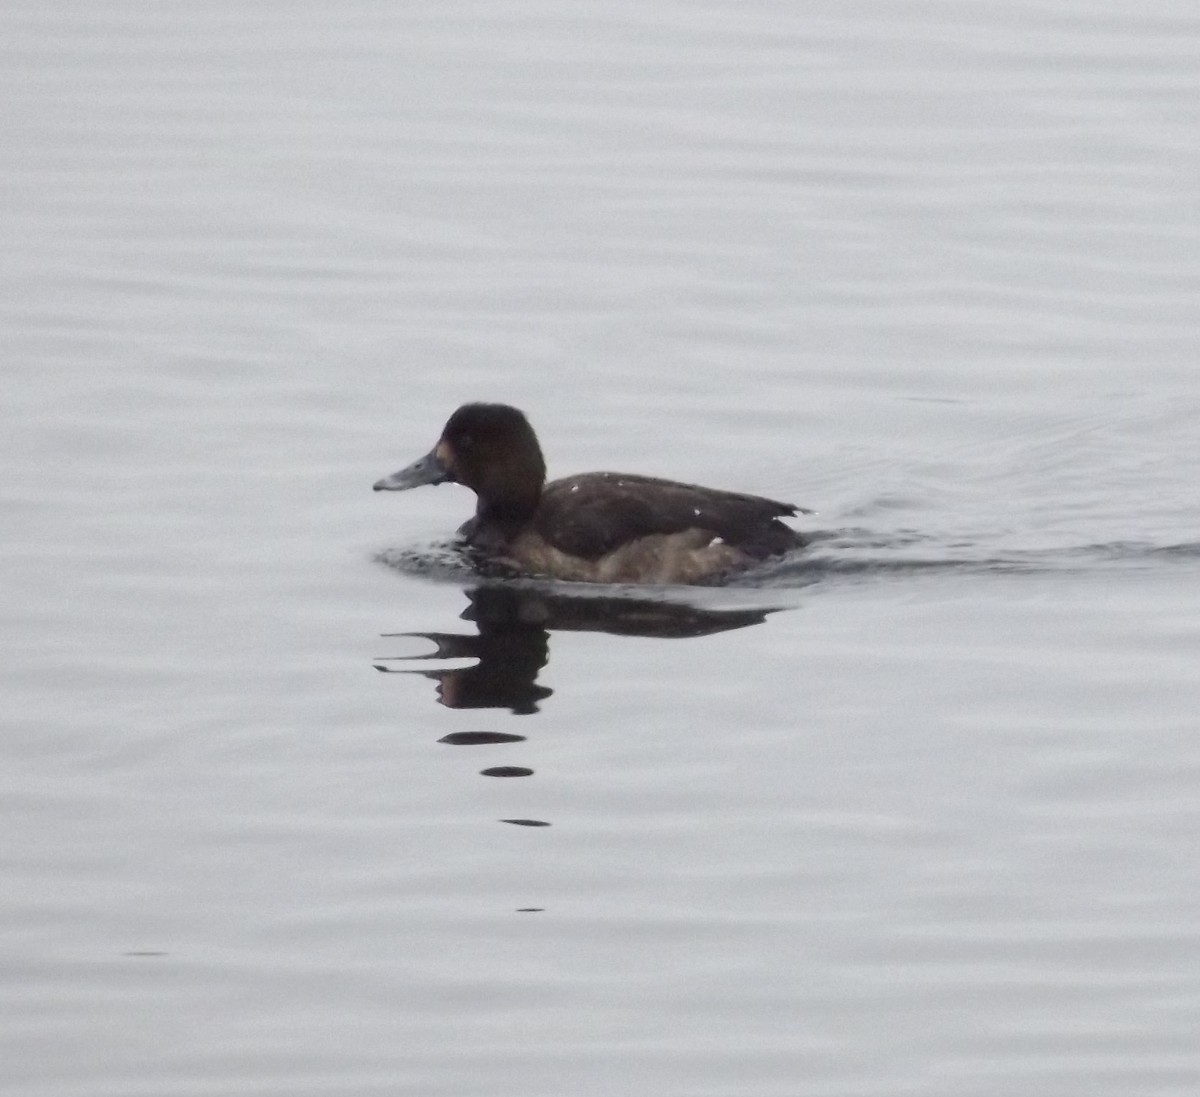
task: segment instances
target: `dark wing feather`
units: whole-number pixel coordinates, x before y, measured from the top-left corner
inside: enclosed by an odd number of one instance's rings
[[[626,543],[648,535],[677,533],[694,529],[703,529],[756,556],[771,555],[805,543],[802,537],[776,519],[797,513],[797,506],[770,499],[638,475],[601,472],[563,478],[545,486],[534,525],[540,535],[563,552],[593,560]]]

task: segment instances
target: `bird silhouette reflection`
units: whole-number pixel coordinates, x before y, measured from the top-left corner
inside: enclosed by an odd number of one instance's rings
[[[517,715],[534,713],[553,690],[537,684],[538,675],[548,662],[550,633],[554,631],[591,631],[616,635],[678,639],[703,636],[761,624],[773,608],[733,609],[704,607],[666,600],[567,594],[510,584],[487,584],[465,591],[469,602],[459,618],[474,624],[476,632],[411,632],[383,634],[389,637],[420,638],[434,644],[432,653],[383,659],[375,667],[385,673],[419,674],[436,682],[439,704],[456,709],[507,708]],[[471,666],[423,670],[393,663],[474,659]]]

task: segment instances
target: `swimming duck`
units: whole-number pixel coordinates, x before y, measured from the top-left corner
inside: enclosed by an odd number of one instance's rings
[[[597,471],[546,482],[544,459],[535,433],[521,410],[504,404],[469,403],[454,411],[432,451],[412,464],[374,483],[374,491],[401,491],[426,484],[461,483],[477,493],[476,515],[457,532],[481,558],[523,573],[573,581],[616,583],[697,583],[715,580],[768,558],[802,547],[809,540],[778,519],[811,511],[775,500],[639,475]]]

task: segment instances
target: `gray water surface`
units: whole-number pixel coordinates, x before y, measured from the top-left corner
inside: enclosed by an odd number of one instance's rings
[[[38,1097],[162,1094],[687,1095],[1194,1095],[1200,1085],[1200,504],[1200,187],[1200,16],[1192,4],[725,3],[557,4],[83,4],[9,4],[0,16],[0,299],[4,726],[0,742],[0,1069],[5,1091]],[[503,399],[529,412],[555,474],[612,467],[757,492],[815,508],[813,549],[717,590],[628,591],[479,583],[447,557],[446,540],[473,505],[462,487],[372,496],[372,481],[427,450],[456,404]]]

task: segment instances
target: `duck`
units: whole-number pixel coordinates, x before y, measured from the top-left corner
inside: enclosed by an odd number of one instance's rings
[[[536,435],[523,411],[504,403],[467,403],[453,412],[430,452],[404,468],[373,483],[374,491],[403,491],[425,485],[456,483],[469,487],[477,497],[475,514],[457,533],[475,560],[506,572],[565,581],[617,584],[709,584],[806,546],[810,539],[780,519],[814,512],[786,502],[644,475],[600,471],[573,475],[547,482],[545,461]]]

